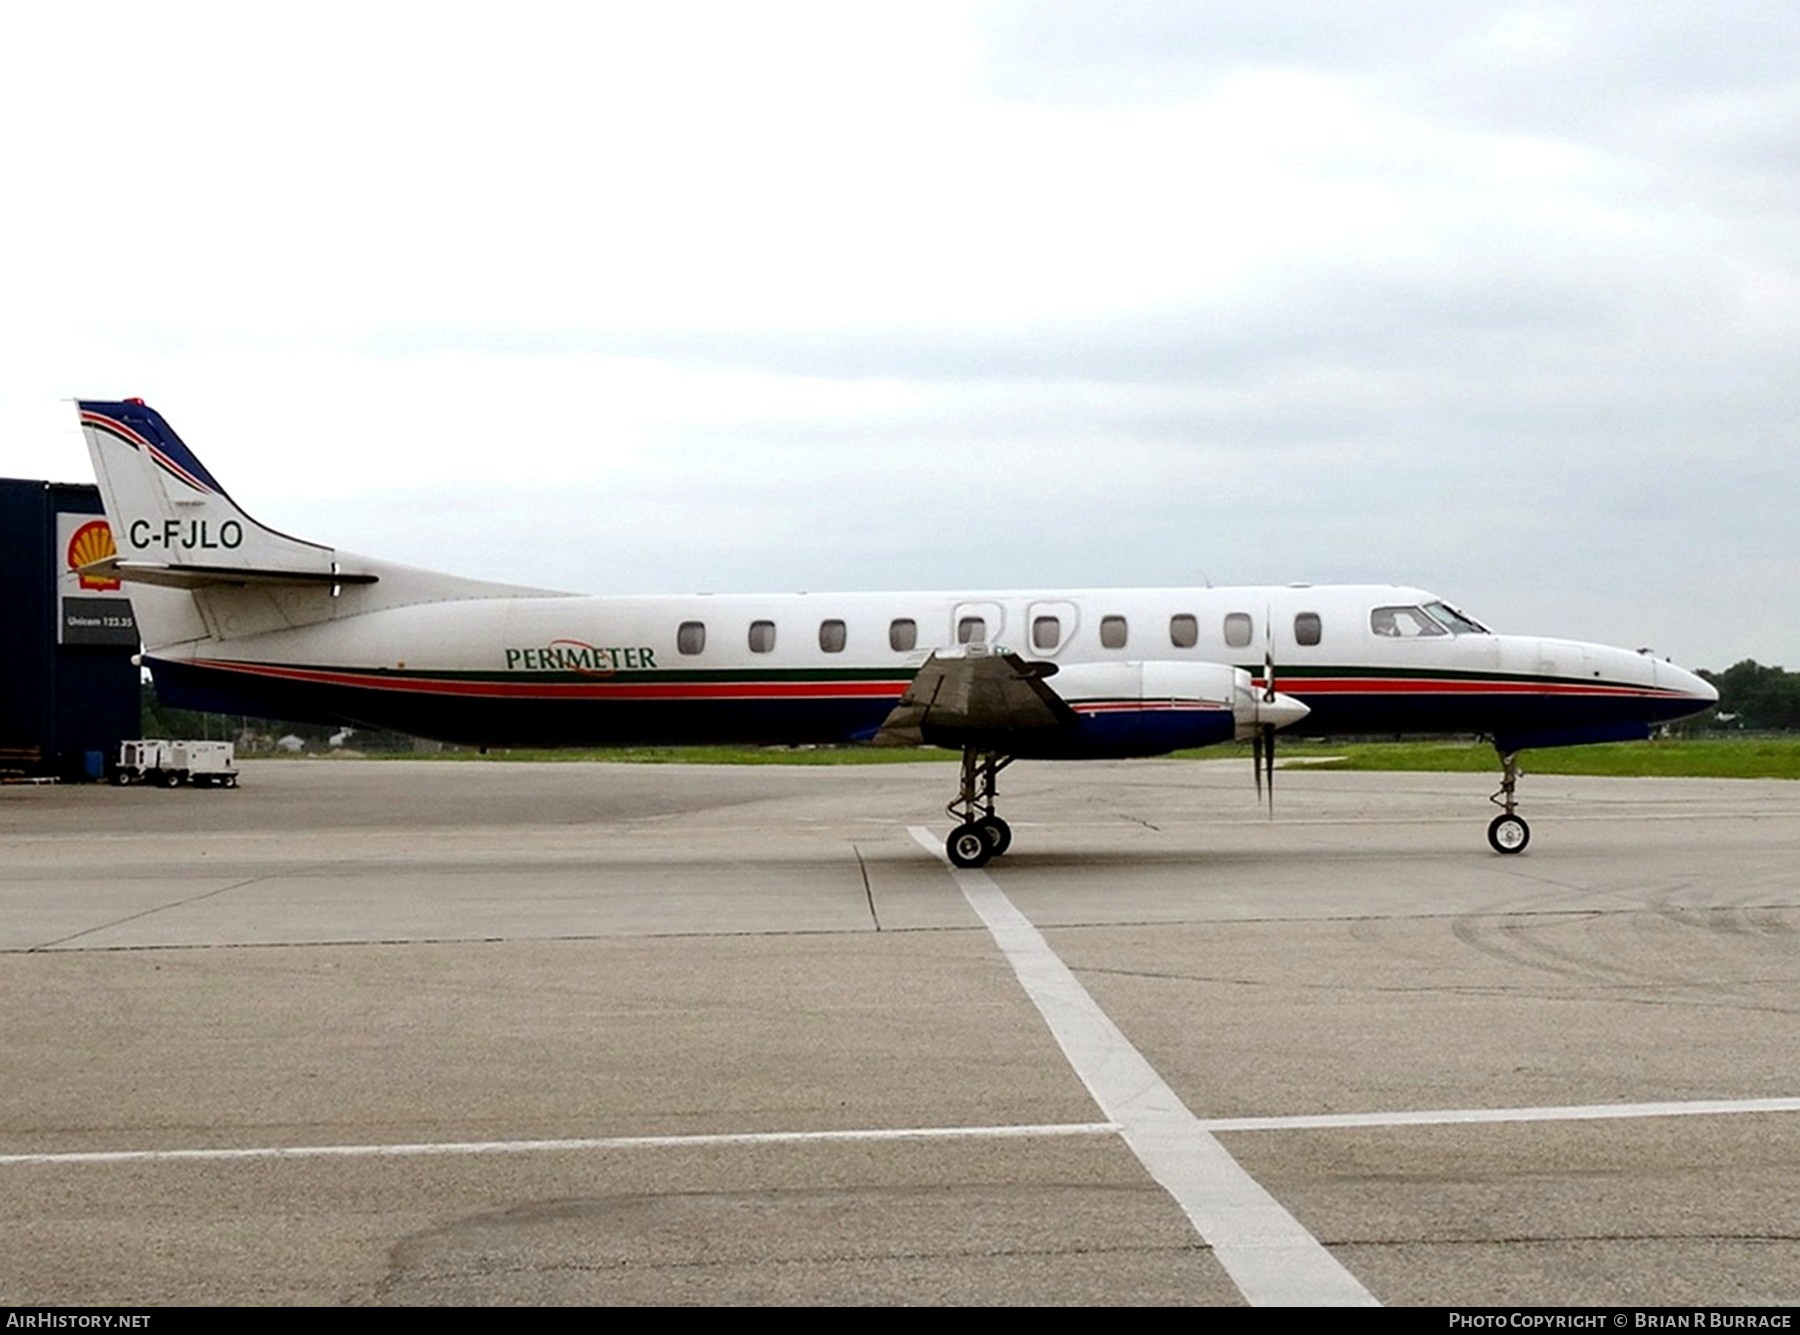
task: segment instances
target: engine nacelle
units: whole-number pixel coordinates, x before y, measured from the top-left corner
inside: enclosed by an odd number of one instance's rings
[[[1062,666],[1046,683],[1077,716],[1075,729],[1021,739],[1015,754],[1027,756],[1145,756],[1251,737],[1262,726],[1284,727],[1304,717],[1309,709],[1302,703],[1280,693],[1266,701],[1247,671],[1227,664],[1168,660],[1142,660]]]

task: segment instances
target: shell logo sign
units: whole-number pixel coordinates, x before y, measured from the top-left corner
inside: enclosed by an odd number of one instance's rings
[[[70,571],[77,573],[80,587],[87,591],[115,591],[121,589],[121,581],[115,578],[97,577],[78,573],[81,566],[117,555],[116,546],[108,523],[101,518],[80,525],[70,537],[66,551],[66,562]]]

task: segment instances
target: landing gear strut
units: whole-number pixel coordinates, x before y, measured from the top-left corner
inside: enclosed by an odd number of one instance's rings
[[[947,814],[958,823],[946,840],[946,852],[951,862],[959,868],[976,869],[1008,850],[1012,837],[1010,826],[995,813],[996,777],[999,771],[1011,763],[1012,757],[966,747],[963,751],[959,797],[945,807]]]
[[[1488,842],[1496,852],[1505,855],[1515,854],[1524,850],[1530,840],[1530,830],[1526,821],[1516,814],[1515,788],[1520,772],[1517,751],[1500,753],[1503,775],[1500,789],[1490,796],[1490,801],[1504,809],[1491,821],[1487,833]]]

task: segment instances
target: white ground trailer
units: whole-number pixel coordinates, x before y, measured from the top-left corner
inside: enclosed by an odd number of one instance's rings
[[[121,742],[119,760],[114,772],[114,782],[122,786],[134,782],[153,783],[176,788],[185,782],[197,787],[236,787],[238,777],[233,743],[220,741],[140,739]]]

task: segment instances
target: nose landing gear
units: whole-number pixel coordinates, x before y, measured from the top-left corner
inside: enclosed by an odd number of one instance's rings
[[[947,814],[958,823],[946,840],[946,854],[954,866],[966,869],[977,869],[1006,852],[1012,841],[1011,827],[995,813],[996,775],[1014,759],[994,752],[965,748],[962,754],[960,796],[946,807]]]
[[[1505,855],[1517,854],[1525,849],[1530,840],[1530,828],[1526,821],[1516,814],[1516,784],[1521,772],[1516,751],[1500,753],[1503,770],[1501,786],[1488,800],[1504,809],[1489,824],[1487,832],[1488,841],[1495,852]]]

